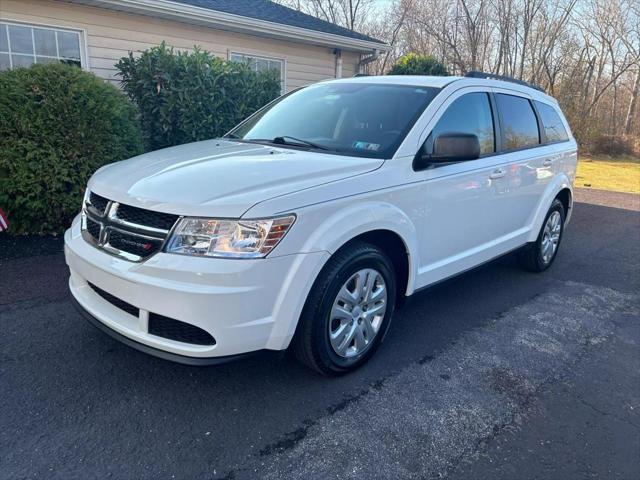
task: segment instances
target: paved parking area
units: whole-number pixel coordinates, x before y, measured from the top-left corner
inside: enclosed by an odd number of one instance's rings
[[[354,374],[336,379],[324,379],[276,353],[213,368],[191,368],[148,357],[121,345],[84,322],[69,303],[66,291],[67,275],[58,242],[31,240],[15,247],[0,238],[0,374],[0,478],[443,478],[639,478],[640,472],[640,216],[637,198],[596,192],[579,192],[573,219],[554,268],[540,276],[520,271],[512,255],[414,296],[400,312],[382,348],[370,363]]]

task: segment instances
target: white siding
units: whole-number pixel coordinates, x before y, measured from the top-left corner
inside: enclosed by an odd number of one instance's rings
[[[222,58],[228,58],[229,51],[285,59],[285,85],[288,90],[335,76],[335,59],[332,49],[230,32],[166,20],[51,0],[0,0],[0,18],[28,23],[65,27],[84,30],[89,68],[98,75],[110,81],[117,81],[115,63],[130,51],[137,52],[158,44],[164,40],[170,45],[180,49],[189,49],[197,45]],[[356,73],[359,54],[354,52],[343,52],[343,77],[351,76]]]

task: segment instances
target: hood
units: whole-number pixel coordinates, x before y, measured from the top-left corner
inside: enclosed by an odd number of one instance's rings
[[[365,173],[379,168],[384,161],[379,159],[352,157],[223,140],[208,140],[164,149],[105,166],[98,170],[89,181],[89,190],[107,198],[139,207],[181,215],[237,218],[254,205],[265,200]]]

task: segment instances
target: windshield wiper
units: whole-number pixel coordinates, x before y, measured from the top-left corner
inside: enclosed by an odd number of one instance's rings
[[[285,135],[283,136],[278,136],[273,139],[272,143],[276,144],[287,145],[287,144],[292,145],[298,144],[299,145],[304,145],[309,146],[316,149],[323,150],[329,150],[329,148],[312,142],[307,140],[300,139],[292,136]],[[288,139],[293,141],[293,142],[286,140]]]

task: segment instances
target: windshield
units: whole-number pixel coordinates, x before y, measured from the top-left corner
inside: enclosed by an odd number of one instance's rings
[[[379,158],[390,158],[398,147],[414,123],[438,92],[439,88],[396,85],[351,83],[314,84],[285,96],[252,116],[229,133],[227,137],[260,143],[268,143],[349,155]]]

